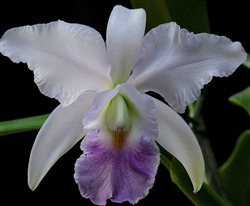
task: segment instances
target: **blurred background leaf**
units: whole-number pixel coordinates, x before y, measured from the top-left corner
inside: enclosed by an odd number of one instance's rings
[[[233,205],[248,206],[250,205],[250,149],[249,151],[250,145],[250,130],[247,130],[241,134],[238,140],[233,152],[227,161],[221,166],[220,171],[221,177],[224,183],[224,186],[229,198]]]
[[[133,8],[141,8],[145,9],[147,15],[146,30],[147,31],[159,25],[167,22],[171,22],[172,20],[170,13],[168,9],[167,5],[164,0],[157,1],[149,0],[145,1],[141,0],[130,0],[131,4]]]
[[[236,105],[241,107],[245,109],[248,113],[250,116],[250,86],[248,87],[242,91],[237,93],[233,95],[229,98],[229,101]],[[249,77],[249,81],[250,83],[250,79]]]
[[[147,31],[154,27],[158,26],[160,24],[168,22],[173,21],[180,25],[183,28],[185,28],[195,33],[206,32],[210,32],[210,29],[206,4],[205,0],[188,0],[190,1],[182,0],[157,0],[159,1],[151,0],[144,1],[142,0],[130,0],[131,4],[134,8],[144,8],[147,13]]]
[[[243,64],[243,65],[250,69],[250,55],[249,53],[246,60]]]

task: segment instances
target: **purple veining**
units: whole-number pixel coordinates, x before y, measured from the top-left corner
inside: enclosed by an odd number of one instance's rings
[[[93,203],[100,205],[106,205],[106,200],[110,198],[114,202],[119,202],[128,201],[133,204],[137,202],[148,194],[148,191],[153,185],[159,162],[159,149],[153,140],[143,135],[137,141],[122,149],[116,150],[110,146],[104,144],[102,138],[100,138],[100,133],[94,131],[90,131],[82,142],[81,149],[85,152],[77,161],[75,167],[75,179],[79,186],[82,196],[90,198]]]

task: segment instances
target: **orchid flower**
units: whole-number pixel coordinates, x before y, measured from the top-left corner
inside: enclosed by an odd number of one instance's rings
[[[201,188],[204,176],[204,163],[202,153],[195,136],[187,124],[177,113],[183,113],[187,105],[197,99],[203,86],[209,82],[213,76],[221,77],[231,75],[246,58],[246,53],[239,42],[233,42],[227,38],[205,33],[197,34],[191,33],[172,22],[161,25],[151,30],[144,37],[146,18],[144,9],[127,9],[121,6],[115,6],[108,21],[106,43],[97,31],[87,26],[78,24],[72,24],[61,21],[9,29],[0,40],[2,54],[8,57],[15,63],[24,62],[34,73],[35,82],[43,94],[59,101],[60,105],[53,111],[40,130],[34,143],[30,157],[28,171],[28,184],[31,189],[35,189],[46,174],[56,161],[82,139],[81,146],[83,153],[76,162],[74,178],[79,187],[81,195],[98,205],[105,205],[108,199],[114,202],[128,201],[134,204],[146,196],[153,185],[158,166],[160,162],[160,153],[156,142],[180,161],[188,173],[195,193]],[[145,93],[149,91],[156,92],[164,98],[168,105]]]

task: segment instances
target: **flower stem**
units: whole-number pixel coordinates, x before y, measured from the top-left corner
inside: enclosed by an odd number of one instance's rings
[[[36,130],[40,129],[43,124],[47,118],[48,118],[49,114],[44,114],[46,115],[39,115],[39,116],[23,118],[19,119],[11,120],[0,122],[0,136],[8,135],[17,133],[29,131]]]
[[[210,141],[206,132],[206,130],[203,119],[201,115],[201,109],[203,104],[204,98],[204,94],[206,93],[207,87],[205,87],[204,91],[203,89],[203,94],[193,105],[189,106],[190,111],[189,116],[191,118],[190,125],[193,131],[196,136],[202,150],[202,151],[204,158],[206,168],[205,175],[205,182],[219,195],[230,205],[225,191],[223,187],[223,183],[219,174],[218,166],[213,152],[210,143]]]

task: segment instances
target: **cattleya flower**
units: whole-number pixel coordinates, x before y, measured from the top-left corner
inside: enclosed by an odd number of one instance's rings
[[[151,30],[144,37],[146,17],[144,9],[129,10],[121,6],[115,6],[108,21],[106,45],[99,33],[95,30],[87,26],[78,24],[71,24],[60,21],[11,29],[4,34],[1,40],[1,53],[16,63],[20,62],[27,63],[29,68],[34,72],[35,81],[42,93],[50,97],[55,98],[61,103],[51,114],[39,132],[36,139],[31,152],[28,171],[28,183],[31,189],[35,189],[48,171],[57,160],[82,138],[81,147],[83,153],[76,162],[74,176],[83,197],[88,198],[95,204],[104,205],[109,198],[114,202],[128,201],[134,203],[146,196],[153,184],[160,160],[160,153],[156,141],[181,162],[190,177],[195,193],[201,188],[204,176],[204,163],[202,154],[196,138],[189,127],[176,112],[183,113],[187,105],[197,99],[204,84],[208,83],[214,76],[221,77],[231,75],[246,58],[246,53],[239,42],[232,42],[225,37],[202,33],[194,34],[182,29],[175,23],[169,23],[163,24]],[[152,91],[158,93],[166,100],[170,107],[144,92]]]

